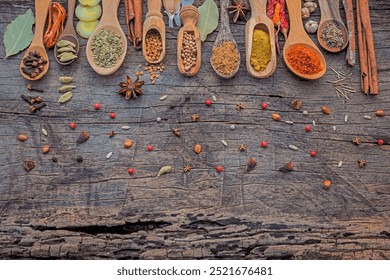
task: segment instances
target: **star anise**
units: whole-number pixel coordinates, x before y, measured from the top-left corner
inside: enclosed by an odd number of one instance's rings
[[[144,85],[145,81],[140,81],[138,76],[134,82],[131,79],[127,74],[126,76],[126,80],[125,82],[121,82],[118,84],[122,87],[121,88],[118,92],[118,94],[124,95],[126,99],[130,99],[134,97],[134,98],[138,96],[143,95],[143,92],[141,88]]]
[[[186,173],[190,171],[191,169],[192,168],[188,165],[184,165],[183,169],[184,173]]]
[[[227,7],[227,9],[229,12],[230,13],[234,13],[233,20],[234,23],[237,22],[238,18],[241,18],[247,22],[246,13],[250,11],[250,8],[246,6],[243,0],[235,1],[233,0],[231,1],[232,5]]]
[[[360,168],[363,168],[367,163],[367,161],[362,159],[359,159],[358,162]]]

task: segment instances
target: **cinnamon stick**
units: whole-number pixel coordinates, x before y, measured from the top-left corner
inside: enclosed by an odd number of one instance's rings
[[[368,55],[368,59],[370,67],[369,70],[369,90],[370,94],[378,94],[378,85],[377,70],[377,66],[375,54],[374,42],[372,28],[371,24],[369,7],[368,0],[360,0],[360,5],[359,9],[360,9],[361,20],[362,26],[366,40],[366,44]]]
[[[355,65],[356,61],[356,47],[355,30],[355,26],[353,10],[353,5],[352,0],[343,0],[342,2],[343,4],[346,16],[348,33],[348,37],[349,43],[346,56],[346,60],[348,64],[352,66]]]
[[[361,19],[360,2],[360,0],[357,0],[356,10],[357,12],[357,21],[358,39],[359,55],[360,65],[361,79],[361,83],[362,91],[366,94],[368,94],[368,89],[369,85],[368,80],[368,72],[367,57],[365,39],[364,41],[365,35],[364,37]]]
[[[143,48],[142,47],[142,27],[143,29],[142,20],[142,0],[124,0],[125,4],[125,9],[126,23],[128,31],[128,38],[133,44],[134,48],[139,49]]]

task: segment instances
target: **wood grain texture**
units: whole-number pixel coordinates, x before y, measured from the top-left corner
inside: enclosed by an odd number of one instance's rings
[[[115,93],[125,74],[132,75],[144,61],[141,53],[129,46],[125,61],[120,70],[111,76],[99,77],[90,67],[85,56],[86,40],[81,40],[80,58],[70,66],[60,66],[54,62],[53,51],[49,51],[51,66],[46,76],[33,84],[46,90],[42,95],[48,106],[35,114],[29,113],[29,106],[20,98],[20,94],[30,94],[24,86],[28,83],[19,74],[19,63],[23,53],[0,62],[0,135],[3,147],[0,159],[0,257],[4,259],[203,259],[390,259],[390,134],[389,115],[382,118],[375,117],[374,112],[379,108],[390,114],[390,71],[388,41],[390,29],[390,2],[371,1],[371,16],[379,70],[380,94],[374,97],[358,93],[351,95],[351,102],[338,99],[332,85],[325,81],[336,79],[330,68],[353,73],[351,86],[360,89],[359,67],[349,68],[345,62],[345,53],[329,54],[324,52],[329,68],[324,77],[316,81],[305,81],[291,75],[280,56],[273,77],[261,80],[250,77],[245,70],[245,61],[241,61],[239,73],[230,80],[219,79],[210,66],[211,49],[218,30],[210,35],[202,47],[202,67],[195,77],[186,77],[179,74],[176,64],[176,47],[178,27],[167,29],[165,71],[152,87],[146,75],[145,96],[128,101]],[[34,6],[34,1],[0,0],[0,31],[19,14]],[[65,104],[58,104],[58,76],[76,76],[73,100]],[[230,25],[242,56],[245,48],[245,23]],[[289,102],[297,98],[301,99],[308,116],[292,109]],[[257,159],[256,169],[244,175],[246,160],[252,155]],[[271,121],[272,112],[279,112],[285,120],[294,120],[294,125]],[[295,172],[281,173],[277,169],[290,160],[295,164]],[[24,159],[34,159],[37,167],[28,173],[23,168]],[[89,131],[90,139],[82,144],[75,144],[82,129]],[[156,178],[158,171],[163,165],[171,165],[174,171]],[[134,140],[133,147],[126,151],[121,144],[126,137]],[[324,105],[330,106],[334,112],[326,117],[319,108]],[[360,136],[363,142],[359,147],[350,143],[353,136]],[[192,151],[195,143],[202,144],[203,152],[198,155]],[[324,178],[332,180],[332,187],[326,191],[322,186]],[[203,102],[216,95],[217,102],[207,108]],[[23,143],[16,140],[19,133],[27,134],[30,138]],[[51,146],[50,154],[41,154],[40,147],[47,144]],[[367,167],[360,169],[356,163],[361,158],[367,160]],[[119,9],[119,20],[124,28],[123,2]],[[192,165],[192,170],[186,174],[181,171],[184,164]],[[179,128],[182,132],[180,139],[173,134],[171,128]],[[191,122],[191,114],[200,114],[200,122]],[[240,111],[235,110],[236,102],[242,102],[246,108]],[[242,142],[249,146],[246,152],[237,151]],[[269,109],[261,111],[260,102],[269,102]],[[225,168],[219,175],[214,169],[219,163]],[[314,120],[311,133],[306,133],[304,128]],[[316,159],[308,156],[311,149],[318,151]],[[376,146],[377,138],[382,138],[387,145]],[[72,120],[79,126],[72,131],[68,125]],[[103,106],[98,112],[93,109],[95,101]],[[118,135],[109,139],[107,133],[113,129]],[[126,172],[129,167],[136,168],[133,177]],[[153,152],[145,151],[148,144],[155,146]],[[118,115],[114,120],[108,117],[112,110]],[[298,146],[299,151],[289,150],[289,144]],[[85,160],[78,164],[75,159],[80,154]],[[269,143],[266,149],[260,147],[261,140]],[[0,41],[0,57],[6,54]],[[311,19],[319,20],[318,8]],[[129,131],[120,130],[123,125],[131,126]],[[40,132],[43,127],[49,132],[47,137]],[[364,120],[363,115],[371,115],[373,120]],[[105,157],[108,152],[114,152],[110,160]],[[165,101],[159,101],[162,95],[169,95]],[[341,160],[345,163],[338,169],[337,164]],[[344,114],[349,115],[348,122],[344,122]],[[52,162],[53,155],[59,159],[57,163]],[[232,123],[237,127],[234,131],[230,130]],[[229,143],[226,148],[220,140]]]

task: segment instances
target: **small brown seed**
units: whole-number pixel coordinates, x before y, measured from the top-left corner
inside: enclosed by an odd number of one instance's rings
[[[293,108],[296,110],[300,110],[302,106],[302,101],[298,99],[294,100],[291,102],[292,109]]]
[[[280,121],[282,119],[280,115],[276,113],[273,113],[272,115],[272,119],[276,121]]]
[[[44,145],[42,148],[42,153],[47,154],[50,150],[50,146],[48,145]]]
[[[195,153],[199,154],[202,150],[202,148],[200,144],[196,144],[194,147],[194,149]]]
[[[134,142],[130,139],[126,139],[123,143],[125,149],[127,149],[131,147],[133,143]]]
[[[26,171],[29,171],[35,168],[35,162],[32,160],[25,160],[23,165]]]
[[[324,114],[329,115],[331,114],[331,110],[330,107],[326,106],[322,106],[321,109]]]
[[[325,189],[329,189],[331,185],[331,181],[327,179],[328,180],[324,180],[323,185]]]
[[[378,110],[377,109],[375,113],[376,115],[376,116],[380,117],[384,117],[385,116],[385,112],[383,110],[379,109]]]
[[[23,142],[27,140],[28,138],[28,136],[23,134],[19,134],[21,135],[17,135],[19,136],[17,137],[19,141]]]

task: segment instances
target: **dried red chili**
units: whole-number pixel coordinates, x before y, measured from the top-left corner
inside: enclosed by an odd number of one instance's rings
[[[276,28],[275,38],[275,42],[278,54],[280,54],[280,48],[278,40],[278,34],[280,30],[286,39],[287,38],[288,28],[289,26],[285,10],[285,0],[269,0],[267,6],[266,13],[268,17],[272,20]]]

